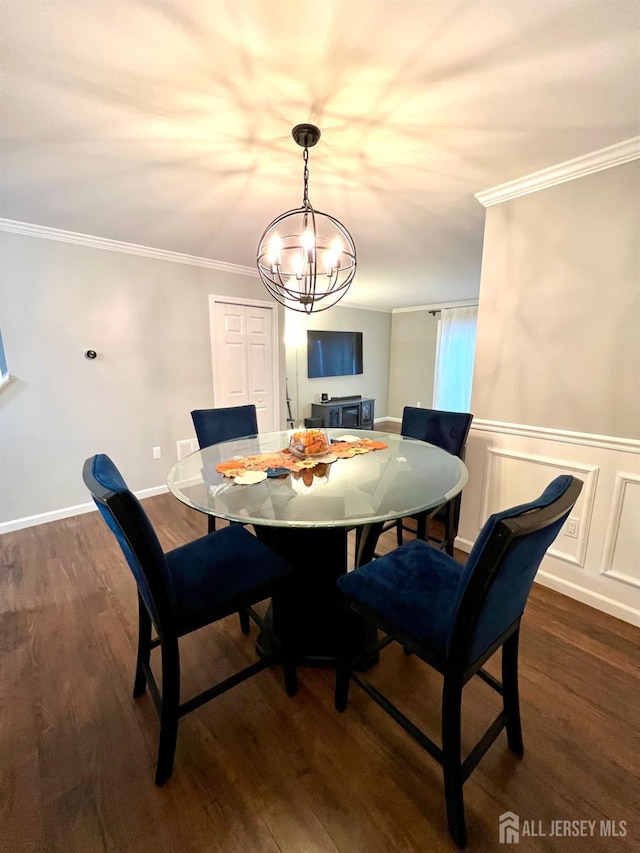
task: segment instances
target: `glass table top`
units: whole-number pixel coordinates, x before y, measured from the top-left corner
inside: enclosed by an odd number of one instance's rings
[[[315,476],[310,485],[290,474],[282,478],[268,478],[252,485],[238,485],[215,470],[219,462],[255,454],[276,452],[287,447],[293,430],[278,431],[225,442],[202,449],[178,461],[169,472],[167,482],[170,492],[184,503],[200,511],[233,521],[267,526],[302,527],[356,526],[411,515],[437,506],[458,494],[469,479],[466,467],[460,459],[430,444],[392,434],[367,430],[329,429],[328,434],[333,441],[347,435],[381,441],[388,445],[387,449],[372,451],[334,462],[319,469],[325,476]]]

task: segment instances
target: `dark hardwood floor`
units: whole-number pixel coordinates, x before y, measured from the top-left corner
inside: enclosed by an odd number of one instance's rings
[[[279,668],[262,673],[184,718],[180,724],[174,776],[162,790],[153,785],[158,723],[150,698],[132,699],[136,636],[136,595],[133,580],[112,537],[96,512],[0,536],[0,851],[28,851],[110,851],[283,853],[422,853],[455,850],[447,834],[441,770],[355,685],[345,714],[333,710],[333,672],[323,669],[300,668],[298,696],[286,697]],[[501,735],[464,787],[470,851],[637,851],[640,847],[638,652],[640,630],[536,585],[524,617],[521,647],[521,694],[525,755],[518,761]],[[236,616],[183,640],[184,699],[253,658],[255,635],[242,636]],[[438,732],[440,678],[415,658],[390,647],[371,675],[432,736]],[[549,833],[551,820],[627,820],[627,837],[521,837],[519,845],[498,844],[498,817],[509,809]],[[205,533],[206,520],[167,494],[144,502],[166,549]],[[465,701],[465,740],[470,743],[495,712],[497,696],[480,681],[468,685]],[[393,547],[393,533],[387,533],[385,547]]]

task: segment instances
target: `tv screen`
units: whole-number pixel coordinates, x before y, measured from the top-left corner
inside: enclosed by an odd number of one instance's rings
[[[307,330],[307,339],[308,378],[313,378],[363,374],[363,332],[321,331]]]

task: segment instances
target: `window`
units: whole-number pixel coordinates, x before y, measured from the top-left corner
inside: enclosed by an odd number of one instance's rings
[[[10,379],[8,371],[6,357],[3,342],[1,330],[0,331],[0,387],[1,387],[8,383]]]
[[[434,386],[434,408],[446,411],[470,412],[477,320],[477,306],[470,307],[447,308],[441,310],[439,325]]]

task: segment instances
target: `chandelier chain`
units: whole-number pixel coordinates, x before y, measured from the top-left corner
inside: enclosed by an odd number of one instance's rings
[[[303,153],[304,168],[303,177],[304,182],[303,197],[303,207],[307,208],[311,207],[308,195],[308,183],[309,179],[308,158],[308,148],[305,146]]]

